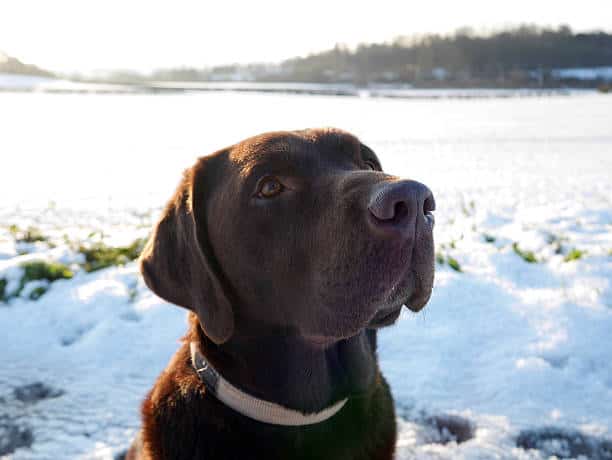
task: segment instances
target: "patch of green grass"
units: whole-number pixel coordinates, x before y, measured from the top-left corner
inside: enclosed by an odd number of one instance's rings
[[[20,266],[24,269],[24,273],[20,281],[19,288],[12,296],[19,296],[28,282],[36,280],[45,280],[52,282],[61,279],[69,279],[74,276],[73,272],[66,265],[55,262],[37,261],[26,262]],[[47,291],[47,287],[37,287],[30,294],[31,299],[36,300]]]
[[[29,297],[32,300],[37,300],[43,295],[47,292],[48,288],[44,286],[39,286],[31,291]]]
[[[102,230],[97,230],[90,232],[87,237],[87,238],[91,240],[95,238],[97,236],[100,241],[102,241],[105,237],[106,236]]]
[[[65,265],[60,263],[36,260],[21,264],[24,271],[17,290],[9,296],[6,292],[6,287],[8,283],[6,279],[0,279],[0,301],[5,302],[11,298],[19,296],[28,282],[38,280],[45,280],[52,282],[61,279],[69,279],[74,276],[73,272]],[[29,299],[36,300],[42,296],[49,288],[45,286],[39,286],[31,291],[29,295]]]
[[[61,279],[69,279],[73,277],[73,273],[66,265],[56,262],[34,261],[23,263],[21,268],[24,268],[24,274],[21,281],[24,284],[30,281],[37,280],[47,280],[51,282]]]
[[[88,272],[91,272],[113,266],[120,265],[124,265],[129,262],[138,258],[146,242],[146,239],[138,239],[128,246],[122,247],[112,247],[100,242],[95,244],[88,248],[81,246],[78,251],[84,254],[86,260],[82,267]]]
[[[484,241],[487,243],[493,243],[496,241],[496,237],[492,235],[488,234],[484,233],[486,234],[483,234]]]
[[[24,230],[19,228],[17,225],[12,225],[9,227],[9,231],[13,236],[16,242],[34,243],[35,242],[45,242],[49,239],[42,234],[40,230],[36,228],[31,226]]]
[[[581,258],[586,254],[586,251],[580,250],[576,248],[572,248],[569,252],[564,258],[564,262],[568,262],[580,259]]]
[[[454,270],[458,272],[462,272],[461,266],[460,265],[458,261],[454,258],[450,256],[448,256],[447,259],[448,265]]]
[[[443,265],[446,263],[454,270],[458,272],[463,272],[463,271],[459,263],[456,259],[449,255],[450,256],[445,256],[444,254],[440,252],[436,252],[435,257],[436,264]]]
[[[2,278],[0,278],[0,302],[4,302],[8,299],[5,298],[5,293],[6,287],[8,283],[6,279]]]
[[[523,250],[519,247],[517,241],[512,244],[513,251],[518,255],[525,261],[529,263],[538,263],[537,259],[532,251],[527,251]]]

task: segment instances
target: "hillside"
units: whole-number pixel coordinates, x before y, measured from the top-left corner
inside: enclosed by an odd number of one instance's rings
[[[363,44],[352,50],[338,46],[332,50],[302,58],[285,61],[282,67],[291,77],[304,81],[349,80],[356,82],[370,82],[374,81],[407,82],[424,84],[449,83],[456,85],[508,85],[523,84],[531,80],[552,80],[554,69],[605,67],[612,66],[612,35],[601,32],[584,34],[576,34],[566,27],[551,29],[525,26],[481,37],[468,29],[463,29],[450,36],[430,35],[416,38],[400,37],[391,43],[379,44]]]
[[[569,27],[547,28],[526,25],[489,34],[479,34],[468,28],[461,29],[451,35],[402,36],[388,43],[362,44],[353,49],[337,44],[333,49],[303,57],[295,57],[276,64],[228,65],[205,69],[189,68],[162,69],[150,76],[156,80],[209,81],[253,81],[368,84],[375,83],[410,84],[416,87],[519,87],[597,86],[612,81],[612,34],[603,32],[575,33]]]
[[[1,51],[0,52],[0,73],[16,74],[37,76],[50,77],[54,77],[53,73],[42,69],[34,65],[26,64],[15,58],[8,55]]]

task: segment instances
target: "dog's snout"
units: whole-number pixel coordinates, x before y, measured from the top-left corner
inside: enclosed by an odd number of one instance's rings
[[[419,219],[433,223],[433,217],[432,212],[435,208],[435,202],[431,190],[423,184],[415,181],[407,180],[382,183],[373,190],[368,206],[369,220],[376,231],[386,236],[392,236],[396,235],[408,237],[415,231],[415,219]]]

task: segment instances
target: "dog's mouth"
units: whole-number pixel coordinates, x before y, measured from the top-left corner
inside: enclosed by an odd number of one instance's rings
[[[397,320],[401,313],[403,306],[380,310],[368,323],[364,328],[373,329],[377,329],[392,325]],[[316,348],[325,349],[335,344],[335,343],[349,337],[341,337],[322,335],[312,335],[311,334],[302,336],[307,343]]]
[[[394,308],[382,310],[376,313],[376,314],[368,324],[367,328],[380,328],[388,326],[394,323],[398,318],[401,312],[402,306]]]
[[[303,335],[302,337],[304,341],[313,347],[319,349],[325,349],[330,347],[342,339],[338,337],[321,335]]]
[[[405,304],[407,308],[416,313],[423,309],[428,302],[431,294],[431,289],[421,292],[420,292],[410,297],[407,303]]]
[[[390,326],[396,322],[400,315],[404,305],[400,305],[378,311],[365,327],[367,329],[378,329]],[[315,348],[322,349],[327,349],[339,341],[349,338],[347,337],[342,337],[325,335],[311,334],[302,335],[303,340]],[[406,307],[413,311],[418,311],[422,306],[420,305],[416,308],[411,307],[407,302]],[[426,300],[422,303],[425,304]]]
[[[435,216],[432,209],[427,211],[425,211],[425,217],[426,221],[431,228],[433,228],[435,224]]]

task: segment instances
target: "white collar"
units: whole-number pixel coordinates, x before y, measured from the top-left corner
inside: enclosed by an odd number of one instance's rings
[[[348,400],[346,398],[318,412],[305,414],[299,411],[287,408],[278,404],[251,396],[235,387],[222,377],[206,360],[200,351],[197,342],[190,342],[190,348],[192,364],[200,379],[211,393],[220,401],[232,409],[250,418],[261,422],[275,425],[296,426],[311,425],[325,421],[340,411]]]

